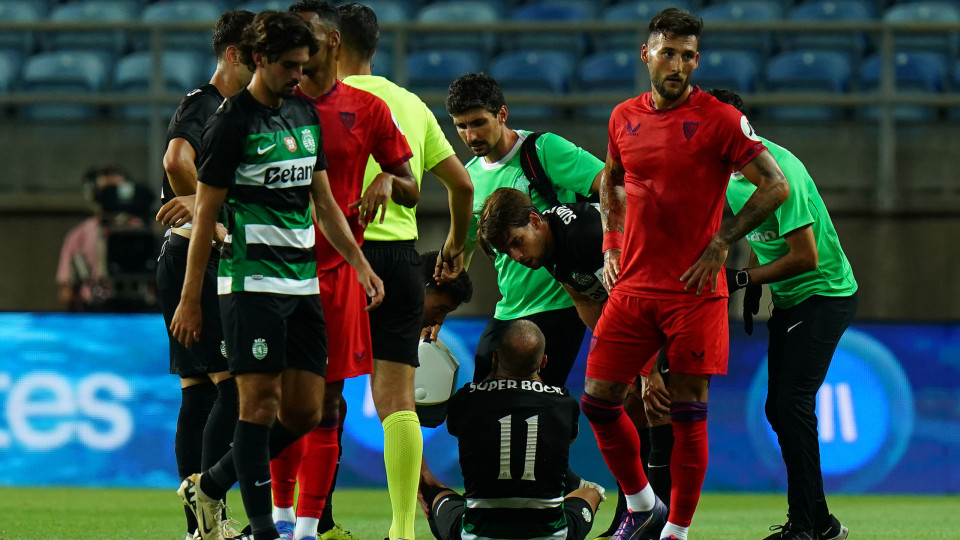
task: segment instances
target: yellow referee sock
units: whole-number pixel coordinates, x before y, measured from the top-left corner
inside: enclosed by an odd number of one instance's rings
[[[417,494],[423,447],[423,443],[418,415],[412,411],[398,411],[383,419],[384,439],[384,457],[388,488],[393,514],[388,538],[394,539],[414,540],[414,525],[417,506]]]

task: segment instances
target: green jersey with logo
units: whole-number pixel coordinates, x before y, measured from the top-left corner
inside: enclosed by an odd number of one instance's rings
[[[494,263],[498,276],[498,287],[503,297],[496,306],[495,319],[510,320],[546,311],[572,307],[573,301],[545,268],[533,270],[513,261],[508,255],[498,253]],[[537,154],[561,203],[576,202],[576,194],[589,195],[593,180],[605,165],[599,159],[556,134],[545,133],[536,140]],[[532,189],[520,165],[519,149],[530,131],[517,130],[519,138],[513,148],[499,161],[491,163],[480,157],[474,158],[466,166],[474,185],[474,214],[468,234],[468,242],[476,243],[477,217],[487,197],[499,187],[512,187],[529,194],[535,206],[542,211],[553,206],[539,191]]]
[[[314,106],[301,98],[286,98],[278,109],[259,104],[246,89],[225,101],[205,128],[199,162],[199,182],[227,189],[227,201],[230,211],[228,230],[219,266],[218,291],[221,295],[244,291],[297,295],[318,294],[313,226],[310,213],[310,198],[313,173],[327,168],[318,116]]]
[[[816,269],[785,280],[769,284],[775,306],[782,309],[790,308],[814,295],[832,296],[836,297],[853,295],[857,290],[858,286],[849,263],[842,249],[832,221],[815,184],[800,160],[787,150],[761,137],[761,139],[784,172],[790,187],[790,195],[777,211],[746,237],[757,256],[760,264],[766,264],[789,253],[789,248],[783,235],[809,225],[812,229],[818,253],[818,265]],[[738,213],[757,188],[739,173],[733,173],[727,189],[727,199],[733,211]]]

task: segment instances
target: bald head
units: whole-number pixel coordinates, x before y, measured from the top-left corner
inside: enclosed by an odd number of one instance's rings
[[[544,358],[545,344],[545,337],[536,324],[526,320],[515,320],[510,323],[501,338],[496,351],[496,369],[497,375],[515,378],[529,378],[537,373]]]

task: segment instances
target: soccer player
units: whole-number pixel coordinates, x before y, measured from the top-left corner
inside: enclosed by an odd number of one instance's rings
[[[463,304],[471,301],[474,287],[467,271],[460,271],[455,278],[442,280],[438,282],[435,277],[433,266],[439,255],[439,251],[431,251],[421,254],[421,280],[425,289],[424,294],[424,304],[421,324],[423,328],[434,327],[442,324],[448,314],[456,310]]]
[[[337,82],[336,57],[340,46],[339,15],[335,7],[326,2],[304,0],[291,5],[290,9],[311,25],[321,47],[304,67],[304,75],[297,92],[315,105],[324,131],[323,148],[328,161],[327,173],[334,198],[347,219],[357,243],[362,244],[364,223],[360,218],[360,208],[372,208],[366,215],[371,219],[391,198],[402,205],[414,206],[418,199],[418,187],[408,162],[412,154],[404,136],[396,125],[387,104],[372,94]],[[332,515],[327,509],[341,451],[338,434],[342,433],[341,396],[345,379],[371,373],[374,366],[365,292],[357,282],[356,272],[322,235],[316,238],[317,267],[328,338],[328,363],[322,415],[317,427],[271,462],[272,487],[274,499],[274,518],[283,539],[354,538],[333,522]],[[371,154],[383,170],[366,190],[362,191],[365,167]],[[292,501],[299,472],[300,488],[295,512]],[[323,515],[323,528],[318,530]]]
[[[829,214],[813,180],[800,160],[787,150],[761,137],[762,141],[781,167],[790,186],[790,195],[777,211],[746,236],[752,250],[750,267],[737,272],[737,286],[769,284],[774,306],[769,322],[767,419],[778,437],[788,481],[788,521],[766,539],[819,540],[840,540],[848,537],[848,530],[828,510],[822,483],[816,413],[816,399],[839,341],[855,315],[858,304],[858,286]],[[738,212],[757,189],[737,171],[731,178],[725,194],[732,209]],[[743,112],[743,102],[734,91],[714,89],[709,94]]]
[[[684,11],[669,7],[653,17],[640,55],[650,74],[652,90],[615,107],[608,126],[608,152],[601,190],[601,212],[604,223],[604,278],[613,288],[597,325],[588,359],[582,406],[607,464],[626,494],[628,509],[614,538],[654,537],[685,540],[699,499],[708,458],[707,425],[707,390],[711,376],[726,372],[728,348],[727,288],[723,265],[730,245],[768,218],[789,195],[789,186],[775,160],[758,139],[745,116],[690,83],[699,59],[697,48],[703,22]],[[669,513],[651,489],[638,458],[640,446],[635,428],[623,412],[623,399],[638,372],[646,375],[652,356],[664,347],[670,367],[670,413],[676,442],[671,457],[672,492]],[[735,216],[721,223],[726,183],[736,169],[758,188]]]
[[[218,286],[229,366],[237,381],[240,407],[233,449],[207,471],[187,477],[178,493],[195,512],[202,540],[221,540],[221,534],[211,525],[221,509],[220,498],[238,480],[254,540],[276,540],[278,536],[271,513],[269,460],[319,423],[326,364],[326,338],[317,275],[312,212],[329,240],[357,270],[358,278],[375,305],[383,298],[382,284],[364,258],[330,190],[316,108],[293,93],[302,76],[302,67],[319,48],[312,30],[297,14],[264,10],[243,33],[240,58],[255,72],[248,87],[225,101],[203,131],[196,208],[183,291],[170,328],[175,338],[188,349],[197,341],[203,325],[199,295],[216,216],[225,200],[230,203],[228,230],[219,267]]]
[[[509,322],[495,353],[490,376],[486,381],[465,385],[448,402],[447,428],[457,438],[465,490],[464,497],[442,485],[429,473],[424,474],[420,490],[431,508],[429,522],[433,535],[440,540],[454,540],[476,538],[559,538],[584,539],[590,530],[596,510],[604,496],[602,489],[593,484],[563,496],[570,445],[578,433],[579,406],[565,388],[547,385],[538,374],[546,362],[544,335],[534,322],[523,320]]]
[[[372,266],[386,281],[385,286],[390,292],[382,306],[370,314],[374,367],[371,383],[373,399],[384,428],[384,457],[393,516],[389,534],[390,540],[414,538],[414,520],[417,507],[417,488],[422,452],[422,440],[413,392],[414,373],[417,365],[424,290],[421,282],[420,258],[413,245],[418,236],[415,209],[388,201],[383,222],[371,221],[365,231],[363,249]],[[451,226],[437,262],[437,275],[440,280],[452,279],[462,270],[465,243],[473,198],[473,188],[468,174],[455,155],[429,108],[415,95],[384,78],[371,75],[371,64],[379,38],[379,27],[375,13],[367,6],[351,3],[339,7],[342,44],[338,58],[338,75],[344,84],[372,93],[388,104],[414,154],[409,163],[419,186],[424,170],[432,171],[449,191]],[[370,185],[381,171],[375,163],[369,163],[365,175],[364,188]],[[366,220],[371,211],[361,207],[361,217]]]
[[[522,145],[531,132],[507,128],[508,111],[503,94],[495,80],[485,74],[468,73],[451,82],[445,104],[462,140],[477,156],[465,165],[474,183],[474,211],[478,212],[487,196],[500,187],[515,187],[529,193],[537,209],[544,210],[552,206],[550,195],[533,188],[521,165]],[[494,317],[486,326],[478,344],[475,362],[474,382],[478,382],[489,375],[492,355],[502,333],[511,320],[528,319],[536,323],[547,336],[547,354],[551,360],[542,374],[544,381],[555,386],[564,386],[585,334],[585,328],[570,298],[546,271],[526,268],[500,252],[495,259],[499,289],[503,297],[497,305]],[[603,163],[589,153],[555,134],[545,133],[536,140],[536,155],[545,172],[557,200],[562,203],[575,202],[577,194],[589,195],[597,191]],[[471,222],[471,239],[475,238],[476,220]]]
[[[220,250],[212,247],[203,280],[200,299],[205,322],[198,343],[190,349],[184,348],[168,330],[181,294],[186,266],[194,201],[197,185],[197,158],[200,152],[203,127],[225,99],[239,92],[249,83],[252,73],[240,59],[238,46],[244,29],[254,18],[254,14],[243,9],[223,13],[213,28],[213,47],[218,65],[209,83],[190,92],[182,100],[167,129],[167,145],[163,161],[164,173],[161,194],[162,207],[156,220],[171,227],[157,266],[157,285],[159,301],[168,332],[170,352],[170,372],[180,375],[182,395],[175,439],[175,450],[180,481],[210,467],[228,451],[235,430],[238,404],[236,383],[228,371],[217,294],[217,271]],[[197,524],[190,508],[185,508],[188,536],[196,532]],[[224,536],[237,536],[225,521],[220,523]],[[222,244],[224,234],[216,234],[218,244]]]

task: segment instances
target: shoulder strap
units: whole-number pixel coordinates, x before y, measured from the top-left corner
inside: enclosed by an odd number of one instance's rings
[[[529,181],[532,189],[535,189],[548,200],[551,207],[560,204],[557,196],[536,152],[536,141],[544,132],[535,132],[527,135],[520,148],[520,162],[522,170]]]

